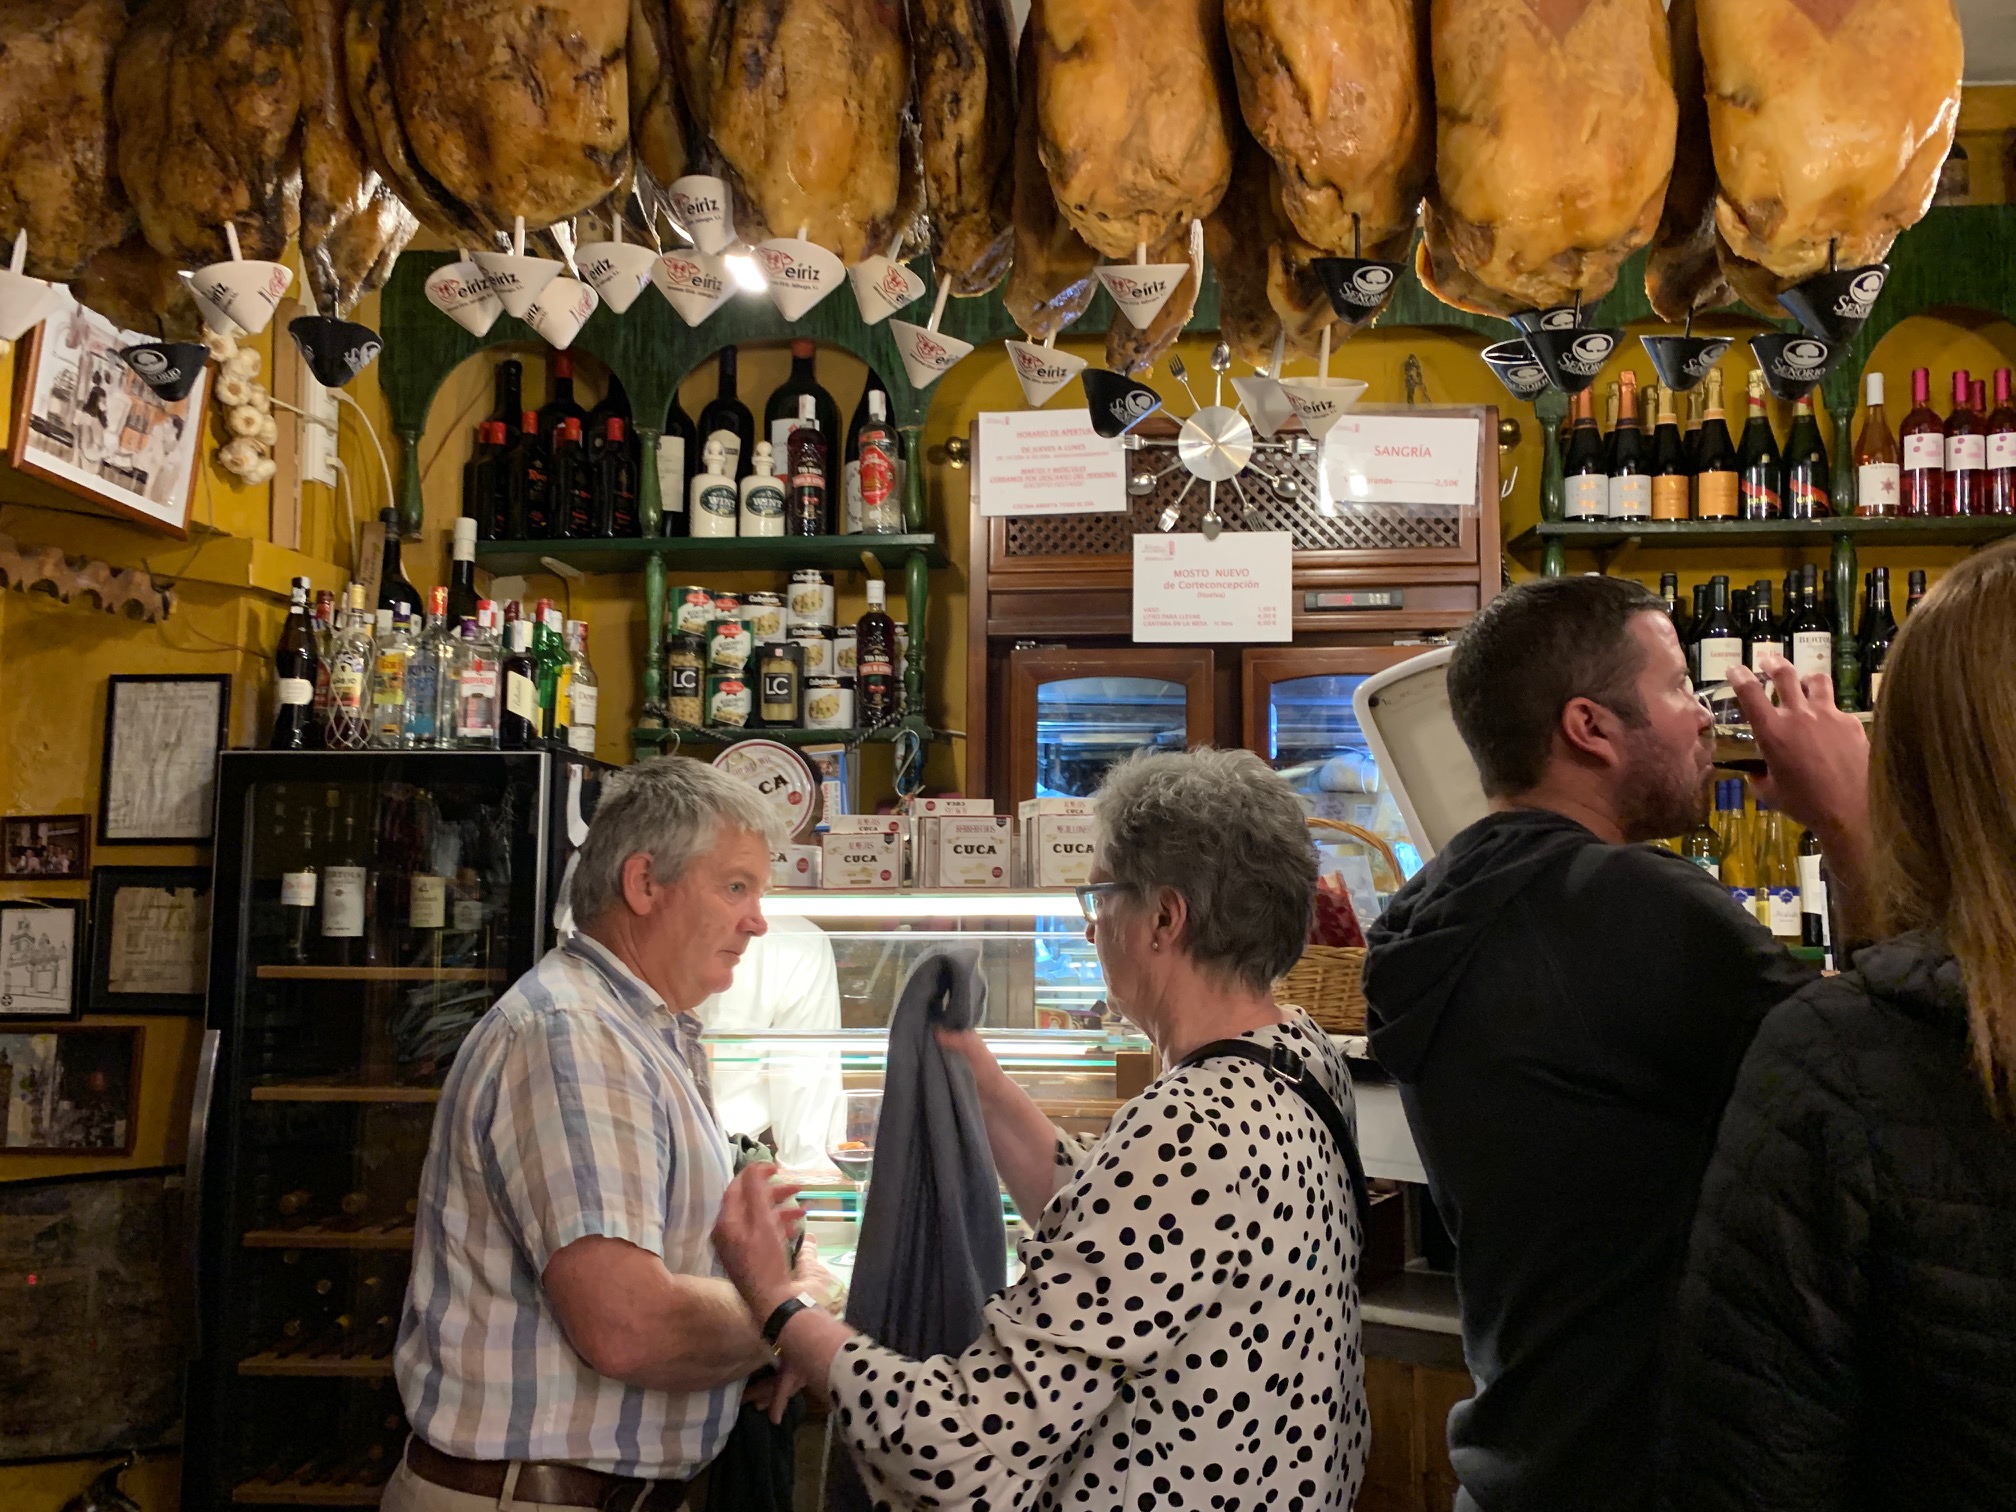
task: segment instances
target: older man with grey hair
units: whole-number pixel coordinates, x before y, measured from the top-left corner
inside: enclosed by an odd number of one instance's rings
[[[760,908],[777,821],[753,788],[693,760],[673,757],[643,763],[611,777],[576,864],[573,898],[579,932],[550,952],[497,1002],[466,1040],[445,1086],[422,1176],[413,1265],[394,1364],[413,1437],[381,1504],[391,1512],[489,1512],[516,1504],[668,1512],[682,1504],[688,1482],[717,1455],[737,1416],[745,1381],[771,1358],[730,1284],[721,1275],[708,1237],[734,1164],[714,1112],[696,1005],[728,985],[743,951],[766,927]]]

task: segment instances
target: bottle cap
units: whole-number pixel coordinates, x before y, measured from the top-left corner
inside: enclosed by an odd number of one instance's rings
[[[816,350],[816,344],[814,340],[809,338],[795,338],[791,344],[791,351],[794,358],[804,359],[814,357]]]
[[[867,405],[869,416],[876,421],[882,421],[887,419],[885,392],[878,388],[871,388],[867,393]]]
[[[613,416],[606,421],[605,430],[605,437],[608,442],[620,442],[626,439],[626,425],[621,417]]]
[[[770,473],[774,458],[772,446],[768,441],[760,441],[755,444],[752,462],[752,472],[758,475],[766,475]]]
[[[579,441],[581,437],[581,427],[578,419],[568,418],[562,421],[561,430],[561,439],[569,441]]]
[[[1885,393],[1884,374],[1872,371],[1866,375],[1866,401],[1869,406],[1883,405]]]
[[[565,352],[557,352],[552,359],[551,374],[552,378],[571,378],[573,374],[571,359]]]
[[[461,516],[455,520],[453,528],[454,543],[459,547],[465,543],[473,546],[477,533],[477,521],[471,516]]]
[[[445,616],[447,608],[448,591],[445,586],[436,586],[430,590],[429,601],[429,610],[431,615],[439,617]]]
[[[886,586],[884,580],[871,578],[865,583],[867,604],[872,608],[886,608]]]
[[[512,622],[509,627],[509,649],[515,653],[523,653],[529,651],[531,630],[529,622],[521,619]]]
[[[809,394],[803,394],[798,397],[798,418],[802,421],[813,421],[816,427],[816,402],[815,397]]]
[[[394,622],[394,610],[381,608],[376,611],[376,622],[378,633],[382,635],[390,631]]]
[[[719,442],[710,440],[703,447],[703,468],[705,472],[718,474],[725,463],[725,453]]]
[[[536,411],[528,409],[521,412],[521,432],[530,435],[536,435],[538,430],[537,416]]]
[[[541,598],[534,601],[533,608],[533,617],[543,622],[544,616],[553,606],[553,601],[549,598]]]

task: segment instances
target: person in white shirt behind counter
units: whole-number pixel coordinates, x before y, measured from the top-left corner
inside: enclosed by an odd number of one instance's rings
[[[785,1044],[767,1051],[758,1044],[716,1044],[711,1059],[717,1113],[725,1132],[763,1140],[767,1131],[779,1165],[795,1175],[835,1174],[827,1149],[829,1124],[841,1093],[841,1059],[836,1049]],[[751,940],[727,989],[704,1000],[695,1011],[708,1032],[741,1034],[774,1031],[834,1033],[842,1026],[834,950],[823,928],[801,917],[771,916],[767,933]]]

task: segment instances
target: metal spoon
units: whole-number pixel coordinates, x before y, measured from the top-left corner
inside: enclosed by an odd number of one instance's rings
[[[1229,370],[1232,361],[1229,345],[1222,340],[1215,344],[1211,354],[1210,363],[1215,376],[1214,389],[1214,405],[1222,405],[1222,395],[1224,376]]]
[[[1200,529],[1206,540],[1215,540],[1222,531],[1222,522],[1217,512],[1217,499],[1218,483],[1214,480],[1209,484],[1207,509],[1200,522]]]

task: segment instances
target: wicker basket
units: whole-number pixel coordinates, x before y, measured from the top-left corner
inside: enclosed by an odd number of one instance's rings
[[[1275,985],[1276,1000],[1301,1006],[1327,1033],[1360,1035],[1366,1032],[1366,1000],[1361,987],[1365,948],[1309,945],[1298,962]],[[1395,853],[1383,838],[1359,826],[1331,819],[1312,818],[1307,821],[1312,831],[1335,831],[1364,846],[1388,869],[1393,891],[1400,886],[1404,876]]]

